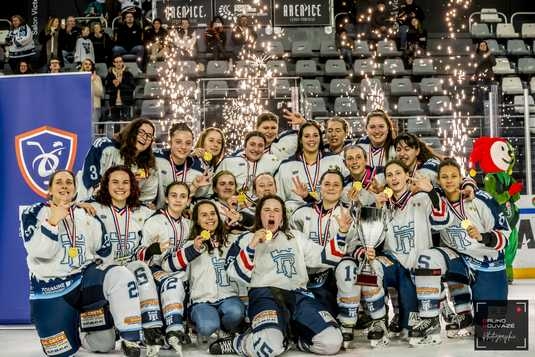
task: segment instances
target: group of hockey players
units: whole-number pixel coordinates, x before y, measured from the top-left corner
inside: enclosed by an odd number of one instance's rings
[[[470,335],[475,300],[507,300],[507,283],[503,252],[508,240],[509,226],[497,203],[470,178],[463,177],[457,161],[439,156],[412,133],[398,133],[389,116],[380,109],[367,114],[365,136],[351,140],[347,121],[333,117],[321,125],[289,111],[283,115],[295,129],[279,133],[279,117],[268,112],[257,117],[256,130],[246,134],[242,148],[228,156],[222,131],[213,127],[205,129],[195,141],[193,132],[183,122],[171,125],[167,149],[153,150],[155,126],[144,118],[135,119],[112,138],[98,138],[89,150],[81,173],[59,170],[50,177],[48,202],[35,204],[22,213],[21,227],[31,278],[30,309],[44,352],[50,356],[71,356],[81,347],[93,352],[110,352],[119,338],[124,355],[140,356],[140,346],[146,346],[148,356],[156,356],[161,348],[172,348],[180,356],[184,345],[195,343],[215,354],[238,354],[244,356],[277,356],[292,348],[323,355],[337,354],[341,348],[359,348],[353,341],[356,330],[364,330],[373,347],[397,337],[413,345],[441,343],[441,315],[449,337]],[[380,213],[380,233],[367,231],[361,216],[367,209]]]

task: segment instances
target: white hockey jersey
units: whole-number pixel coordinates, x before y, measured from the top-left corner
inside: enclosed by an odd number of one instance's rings
[[[497,271],[505,269],[504,256],[504,249],[508,242],[508,237],[510,233],[508,224],[504,214],[496,201],[486,192],[480,190],[475,193],[475,198],[471,201],[464,199],[454,203],[450,202],[444,197],[441,199],[447,204],[450,215],[450,221],[446,228],[440,231],[441,243],[451,248],[460,253],[464,260],[472,269],[486,271]],[[479,242],[469,237],[466,231],[461,225],[462,220],[467,220],[474,225],[483,236],[483,241]]]
[[[439,210],[434,208],[428,193],[420,192],[412,195],[410,191],[406,191],[398,201],[393,200],[388,206],[389,210],[387,216],[384,249],[385,253],[393,255],[400,263],[404,267],[408,269],[416,267],[418,255],[422,251],[432,247],[432,239],[431,228],[438,230],[443,228],[449,223],[449,213],[444,202],[439,200],[440,204]]]
[[[107,235],[112,247],[112,254],[106,262],[118,264],[125,264],[132,260],[136,260],[136,254],[141,244],[142,232],[144,223],[154,212],[145,206],[132,209],[127,206],[120,209],[113,206],[106,206],[96,202],[90,202],[92,206],[96,209],[96,215],[103,223]]]
[[[104,233],[104,228],[99,220],[85,213],[84,209],[74,208],[70,209],[69,215],[55,226],[50,225],[47,221],[50,211],[48,203],[37,203],[28,208],[22,213],[20,231],[27,254],[27,262],[31,278],[31,288],[30,299],[59,296],[67,293],[80,283],[81,277],[81,271],[96,258],[109,256],[111,252],[111,245]],[[52,285],[46,284],[53,281]]]
[[[353,185],[357,181],[361,183],[362,187],[359,193],[358,198],[359,202],[361,206],[373,206],[375,203],[375,194],[368,190],[372,184],[375,177],[377,173],[377,168],[373,168],[369,166],[366,166],[363,176],[360,180],[356,180],[350,175],[346,175],[344,182],[344,187],[342,195],[342,202],[347,205],[353,204],[352,203],[348,196],[349,191],[352,189]]]
[[[338,235],[336,239],[330,240],[329,244],[323,246],[316,244],[301,232],[292,230],[288,233],[292,236],[290,240],[285,232],[277,232],[271,240],[260,244],[254,250],[248,247],[255,233],[247,233],[241,236],[229,252],[227,259],[227,271],[229,276],[242,284],[251,288],[264,287],[274,287],[290,291],[300,290],[306,291],[308,280],[307,268],[334,268],[345,254],[345,237]]]
[[[205,168],[200,159],[190,156],[186,159],[185,163],[181,165],[177,165],[171,162],[170,150],[158,150],[154,153],[156,161],[156,168],[158,175],[158,183],[157,208],[163,208],[165,204],[165,190],[170,183],[177,181],[184,182],[189,186],[192,184],[196,177],[203,175]],[[209,187],[202,187],[197,190],[194,197],[208,197]]]
[[[396,157],[396,154],[394,146],[390,146],[387,151],[382,147],[377,148],[373,147],[370,140],[367,135],[363,137],[358,139],[355,143],[362,147],[366,151],[367,155],[367,164],[372,167],[375,168],[375,167],[384,168],[384,167],[388,161]]]
[[[78,194],[77,199],[80,201],[89,199],[92,195],[96,186],[99,184],[101,178],[107,169],[113,166],[125,164],[119,150],[119,142],[105,137],[96,139],[85,158],[83,168],[77,175],[77,188]],[[141,191],[140,200],[145,203],[151,202],[156,198],[158,190],[158,176],[155,170],[150,170],[139,182],[139,186]],[[134,174],[138,171],[138,167],[134,165],[130,168]]]

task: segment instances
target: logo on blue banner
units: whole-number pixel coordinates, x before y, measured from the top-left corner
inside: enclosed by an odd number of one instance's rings
[[[35,193],[44,198],[47,198],[48,180],[50,176],[54,171],[63,169],[72,170],[75,162],[77,143],[77,134],[48,126],[43,126],[20,134],[15,137],[15,148],[18,166],[21,173],[26,183]]]

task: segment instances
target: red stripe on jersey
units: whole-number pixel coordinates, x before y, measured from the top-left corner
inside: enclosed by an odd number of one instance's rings
[[[441,199],[440,209],[438,210],[437,210],[433,207],[432,211],[432,215],[435,217],[437,217],[444,218],[446,214],[447,210],[446,209],[446,203]]]
[[[498,250],[502,250],[504,247],[504,238],[500,231],[494,231],[497,237],[497,243],[495,249]]]
[[[141,261],[144,261],[145,260],[145,256],[146,248],[143,248],[139,250],[137,254],[137,259]]]
[[[254,266],[249,260],[248,256],[244,250],[241,250],[239,255],[245,268],[250,271],[253,270]]]
[[[335,240],[337,239],[331,239],[330,244],[330,248],[331,254],[337,257],[341,257],[345,254],[344,253],[338,250],[337,251],[337,246]]]
[[[186,269],[187,265],[186,261],[183,256],[183,250],[178,250],[176,254],[178,262],[182,269]]]

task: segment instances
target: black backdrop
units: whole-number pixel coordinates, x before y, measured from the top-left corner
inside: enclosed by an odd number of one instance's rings
[[[9,1],[2,1],[2,5],[0,8],[0,18],[7,18],[14,14],[20,14],[27,19],[28,23],[34,27],[41,29],[44,25],[48,16],[53,15],[64,17],[68,15],[81,15],[86,6],[91,0],[13,0]],[[506,13],[509,17],[512,13],[520,11],[531,11],[535,12],[535,1],[529,0],[472,0],[471,6],[466,12],[466,16],[482,7],[487,7],[496,8],[500,11]],[[429,32],[447,32],[445,22],[443,19],[446,12],[446,8],[447,0],[414,0],[423,8],[428,20],[424,23]],[[358,9],[366,9],[376,3],[376,0],[334,0],[335,9],[335,13],[347,11],[355,11]],[[400,3],[405,0],[387,0],[387,2],[396,3]],[[533,16],[530,22],[535,22],[535,16]],[[34,13],[37,8],[37,14]]]

